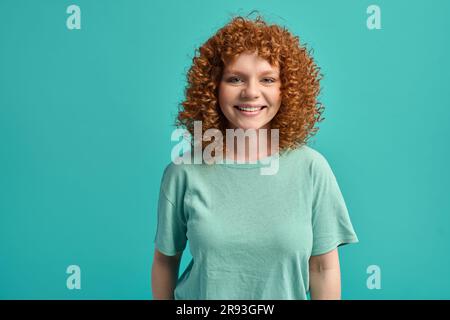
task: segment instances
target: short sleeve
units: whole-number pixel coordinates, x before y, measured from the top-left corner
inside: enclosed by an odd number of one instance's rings
[[[187,238],[186,234],[187,226],[182,203],[184,186],[179,176],[177,176],[177,170],[173,170],[175,165],[173,164],[165,168],[161,182],[157,211],[157,227],[154,242],[157,249],[164,254],[170,256],[174,256],[175,254],[184,250],[186,246]]]
[[[312,220],[313,244],[311,256],[324,254],[342,245],[359,242],[359,241],[352,225],[346,205],[336,179],[328,162],[319,152],[318,155],[313,161],[311,165],[311,170],[313,189]]]

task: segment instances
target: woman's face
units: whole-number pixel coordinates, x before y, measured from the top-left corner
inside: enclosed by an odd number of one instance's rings
[[[225,66],[219,88],[219,104],[222,111],[229,123],[228,128],[256,129],[264,128],[269,129],[271,121],[279,110],[281,103],[279,67],[270,65],[268,61],[260,57],[255,53],[242,53],[230,63]]]

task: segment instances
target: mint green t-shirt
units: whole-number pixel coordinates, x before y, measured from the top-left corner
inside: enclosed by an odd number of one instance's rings
[[[324,254],[344,244],[358,242],[342,195],[335,177],[327,161],[322,154],[308,146],[304,145],[278,156],[278,171],[274,174],[261,174],[261,166],[268,166],[266,160],[255,163],[185,164],[168,164],[164,171],[160,189],[155,247],[163,254],[171,256],[186,249],[188,239],[192,259],[177,281],[174,296],[176,300],[235,299],[259,300],[264,299],[286,300],[291,299],[306,299],[309,288],[309,260],[311,256]]]

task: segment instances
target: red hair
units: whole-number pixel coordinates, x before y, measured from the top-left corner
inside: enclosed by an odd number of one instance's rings
[[[261,57],[265,59],[272,65],[278,65],[280,69],[281,91],[281,107],[271,122],[270,128],[279,129],[279,151],[295,148],[303,144],[319,130],[314,125],[322,120],[323,106],[317,99],[320,89],[319,81],[322,77],[317,66],[305,48],[301,46],[298,36],[293,35],[283,27],[276,25],[268,25],[259,15],[254,21],[239,16],[234,18],[201,46],[197,51],[187,75],[187,85],[185,93],[185,100],[181,104],[176,122],[176,126],[183,126],[194,136],[194,121],[202,121],[202,133],[211,128],[219,129],[224,137],[227,121],[218,104],[218,89],[224,67],[227,63],[243,52],[256,52]]]

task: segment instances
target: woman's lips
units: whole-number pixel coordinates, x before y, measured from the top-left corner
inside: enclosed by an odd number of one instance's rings
[[[248,116],[254,116],[259,114],[267,106],[255,107],[248,107],[234,106],[234,108],[240,112],[242,114]]]

